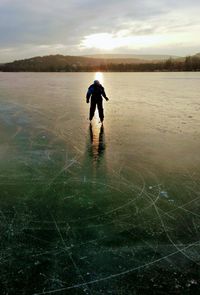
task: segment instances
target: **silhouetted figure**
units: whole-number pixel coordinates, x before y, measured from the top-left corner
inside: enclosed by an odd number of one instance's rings
[[[97,106],[101,123],[103,123],[104,117],[103,105],[102,96],[108,101],[109,100],[107,96],[106,95],[104,88],[100,83],[98,80],[95,80],[93,84],[89,87],[86,96],[86,102],[89,103],[91,97],[90,110],[89,118],[90,122],[92,120]]]

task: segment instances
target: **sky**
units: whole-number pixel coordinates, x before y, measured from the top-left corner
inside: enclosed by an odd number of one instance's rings
[[[76,55],[86,55],[102,53],[133,54],[164,54],[181,56],[190,55],[200,52],[200,0],[103,0],[0,0],[0,62],[11,61],[17,59],[53,54]]]

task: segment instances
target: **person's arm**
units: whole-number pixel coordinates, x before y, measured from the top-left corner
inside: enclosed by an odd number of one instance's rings
[[[106,95],[104,88],[103,86],[102,89],[102,95],[106,100],[107,102],[109,99]]]
[[[92,95],[92,92],[91,87],[89,87],[86,95],[86,102],[89,103],[91,95]]]

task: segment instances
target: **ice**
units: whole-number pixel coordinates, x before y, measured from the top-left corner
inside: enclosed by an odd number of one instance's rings
[[[1,254],[0,287],[3,294],[146,294],[153,290],[157,294],[173,294],[196,293],[200,286],[199,269],[200,251],[200,159],[199,154],[200,142],[199,91],[200,93],[199,73],[112,73],[100,74],[110,101],[104,102],[105,124],[101,126],[97,113],[91,125],[88,119],[89,105],[85,103],[85,92],[95,77],[95,73],[0,73],[5,78],[0,80],[0,127],[1,136],[0,147],[0,176],[1,194],[0,200]]]

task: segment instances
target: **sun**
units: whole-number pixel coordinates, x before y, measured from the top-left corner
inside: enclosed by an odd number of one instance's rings
[[[104,50],[113,50],[116,46],[116,41],[111,34],[107,33],[97,33],[99,34],[94,34],[87,36],[86,35],[84,39],[82,42],[82,47],[87,48],[96,48]]]

